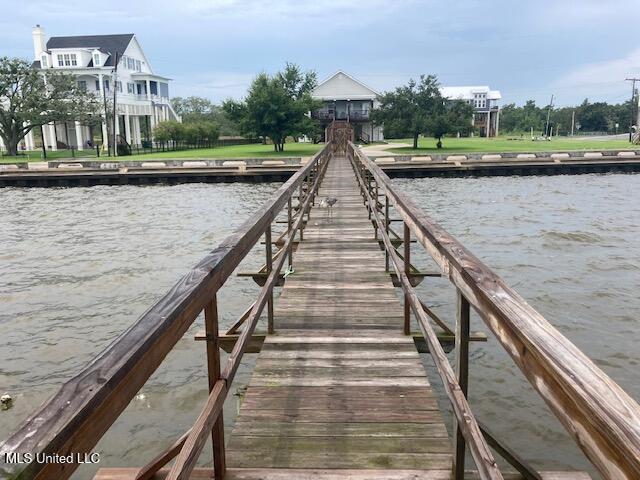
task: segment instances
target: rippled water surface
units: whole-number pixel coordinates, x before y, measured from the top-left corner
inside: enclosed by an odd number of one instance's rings
[[[137,318],[193,264],[215,246],[269,197],[279,184],[243,184],[239,183],[141,187],[129,186],[56,189],[1,189],[0,199],[0,393],[12,393],[16,406],[0,413],[0,440],[4,438],[33,410]],[[412,195],[417,203],[499,274],[530,303],[638,400],[640,396],[638,325],[640,274],[640,175],[583,175],[573,176],[460,179],[396,179],[395,184]],[[203,327],[199,318],[97,447],[102,456],[101,466],[139,466],[191,426],[207,395],[204,344],[193,341],[193,334]],[[533,464],[553,469],[591,467],[491,335],[488,342],[472,347],[470,399],[477,416]],[[221,326],[231,325],[259,291],[250,280],[232,277],[220,293]],[[453,289],[446,280],[429,278],[420,287],[423,297],[445,319],[451,320],[455,309]],[[256,356],[247,354],[233,390],[247,382]],[[263,249],[258,245],[239,270],[254,270],[263,263]],[[233,399],[225,407],[225,424],[231,427],[237,403]],[[414,247],[413,256],[418,266],[429,269],[429,260]],[[424,359],[436,389],[440,387],[429,359]],[[91,478],[92,468],[80,468],[75,478]],[[476,316],[471,329],[490,333]],[[201,463],[209,461],[207,447]]]

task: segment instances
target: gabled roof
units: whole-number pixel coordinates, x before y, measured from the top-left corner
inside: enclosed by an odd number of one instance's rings
[[[111,55],[104,65],[109,66],[113,65],[113,57],[117,51],[120,56],[124,53],[135,34],[114,34],[112,35],[67,36],[65,37],[51,37],[48,41],[46,45],[47,50],[67,48],[83,48],[90,49],[94,48],[98,49],[102,52]]]
[[[324,100],[349,100],[372,99],[376,98],[379,94],[368,86],[343,71],[339,70],[334,74],[320,83],[312,92],[312,97]]]

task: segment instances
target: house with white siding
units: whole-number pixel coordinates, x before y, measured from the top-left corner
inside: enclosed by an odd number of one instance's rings
[[[347,121],[353,126],[356,140],[367,142],[384,140],[383,127],[372,123],[370,119],[370,112],[379,105],[379,93],[343,71],[339,71],[320,83],[312,92],[312,97],[317,100],[321,100],[323,104],[321,108],[311,113],[312,118],[319,120],[324,130],[334,120]]]
[[[151,140],[152,131],[158,122],[166,120],[180,120],[170,105],[169,84],[170,79],[155,73],[135,34],[94,35],[82,36],[61,36],[46,38],[43,28],[38,24],[32,31],[33,36],[34,58],[33,67],[42,70],[61,70],[75,76],[79,86],[93,93],[106,104],[112,105],[115,88],[117,120],[114,130],[119,142],[125,141],[131,145],[138,145]],[[47,148],[53,150],[72,147],[81,150],[92,146],[94,138],[99,138],[105,146],[109,131],[103,122],[101,132],[94,132],[92,128],[77,122],[46,125],[43,129],[44,143]],[[34,149],[33,131],[25,138],[26,149]]]
[[[487,86],[455,86],[451,87],[442,87],[440,89],[442,96],[450,100],[462,100],[474,107],[473,126],[478,129],[481,136],[491,137],[499,135],[499,126],[500,108],[499,101],[502,97],[500,91],[496,90],[492,90]]]

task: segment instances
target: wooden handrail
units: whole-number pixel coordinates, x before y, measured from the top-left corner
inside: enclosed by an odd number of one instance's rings
[[[453,412],[458,421],[462,433],[468,444],[478,470],[479,477],[483,480],[503,480],[502,475],[488,445],[485,440],[452,368],[440,343],[435,332],[429,322],[428,317],[406,273],[406,267],[393,246],[389,236],[383,228],[381,233],[384,244],[405,294],[405,301],[409,304],[417,319],[418,323],[429,346],[429,351],[433,359],[437,370],[443,382],[444,389],[451,403]],[[371,213],[381,225],[380,215],[373,199],[362,177],[358,166],[352,156],[351,157],[356,175],[360,183]]]
[[[216,421],[228,392],[228,388],[232,383],[245,351],[268,299],[272,292],[287,256],[281,255],[273,266],[265,283],[262,287],[247,319],[247,323],[227,360],[225,368],[221,375],[222,380],[215,384],[224,383],[218,388],[212,389],[206,405],[188,436],[166,480],[180,480],[190,478],[207,436]],[[281,251],[286,251],[295,239],[296,232],[302,222],[304,215],[300,215],[294,224]],[[322,162],[311,191],[315,192],[319,185],[327,162]],[[313,194],[307,196],[301,210],[302,214],[307,211],[313,200]]]
[[[350,154],[357,158],[393,202],[398,214],[448,278],[462,293],[490,329],[523,373],[604,478],[636,480],[640,477],[640,406],[618,385],[500,278],[453,237],[428,216],[404,193],[396,191],[389,177],[354,145],[350,143]]]
[[[329,153],[331,145],[327,145],[276,191],[274,195],[253,215],[185,275],[153,306],[74,377],[66,383],[13,433],[0,447],[0,455],[12,453],[40,453],[79,454],[89,452],[122,412],[197,317],[208,302],[259,240],[266,228],[288,202],[294,192],[303,186],[306,178]],[[18,465],[22,478],[68,478],[79,465],[72,463],[33,463]]]

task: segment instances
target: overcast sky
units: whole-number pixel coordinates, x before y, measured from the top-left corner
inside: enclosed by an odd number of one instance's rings
[[[443,85],[487,85],[502,92],[504,103],[521,103],[530,98],[544,105],[554,93],[559,105],[576,104],[584,99],[620,102],[630,97],[631,85],[623,80],[629,76],[640,77],[639,0],[532,0],[499,0],[495,1],[453,0],[424,1],[400,0],[109,0],[94,2],[75,0],[24,0],[18,8],[15,0],[0,0],[0,54],[33,58],[31,26],[41,24],[49,36],[121,33],[136,33],[156,73],[173,78],[172,95],[201,95],[216,101],[243,95],[253,76],[259,71],[276,72],[287,60],[316,71],[321,80],[341,68],[380,92],[392,88],[422,73],[435,73]]]

